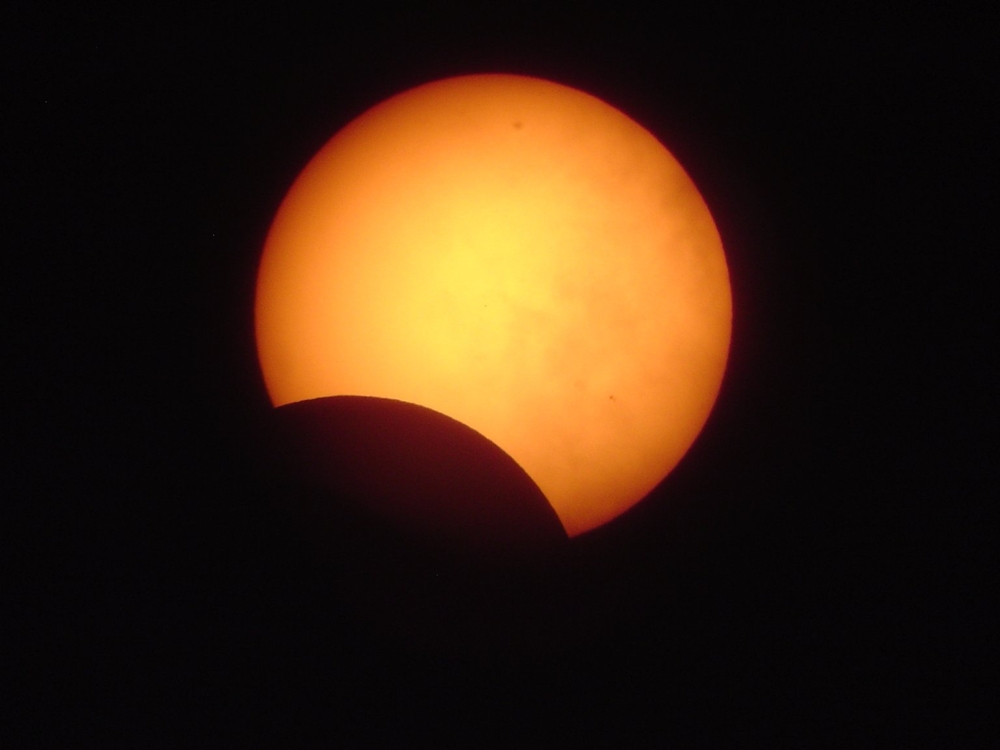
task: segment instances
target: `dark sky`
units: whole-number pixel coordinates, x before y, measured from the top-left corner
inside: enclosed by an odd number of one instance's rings
[[[777,738],[886,745],[905,737],[976,738],[988,703],[986,574],[995,561],[984,512],[996,438],[989,400],[996,360],[985,298],[996,279],[995,243],[984,220],[994,199],[996,66],[984,15],[916,10],[882,16],[841,10],[747,14],[563,10],[536,4],[467,5],[462,11],[221,12],[48,13],[12,4],[0,14],[4,296],[10,466],[4,481],[13,622],[15,729],[28,737],[53,730],[101,747],[120,736],[129,745],[218,746],[322,740],[329,746],[414,742],[425,735],[464,745],[571,738],[608,743]],[[310,492],[272,460],[270,408],[256,365],[252,328],[254,272],[269,221],[298,170],[341,125],[393,93],[448,75],[489,71],[532,74],[581,88],[620,108],[657,135],[689,171],[713,211],[727,250],[736,307],[732,355],[719,401],[704,432],[679,468],[641,506],[555,555],[527,564],[493,565],[430,551],[347,509],[318,555],[290,511]]]

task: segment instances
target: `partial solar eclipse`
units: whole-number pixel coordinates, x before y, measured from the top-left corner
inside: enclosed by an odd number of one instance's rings
[[[571,537],[611,521],[647,495],[679,462],[704,425],[721,385],[729,349],[732,307],[726,259],[712,216],[693,182],[669,151],[633,119],[589,94],[530,76],[466,75],[423,85],[388,99],[349,123],[316,154],[293,184],[273,221],[260,262],[256,294],[256,337],[263,378],[274,407],[331,396],[365,396],[407,402],[441,413],[485,437],[514,460],[538,487]]]

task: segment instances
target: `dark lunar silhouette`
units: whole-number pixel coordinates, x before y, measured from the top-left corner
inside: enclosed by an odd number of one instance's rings
[[[279,495],[283,513],[299,518],[309,560],[304,569],[316,587],[310,601],[340,603],[367,638],[378,632],[390,642],[433,652],[509,662],[513,653],[538,656],[590,641],[619,607],[609,605],[574,572],[574,548],[542,492],[512,458],[474,430],[440,413],[410,403],[378,398],[340,396],[299,402],[274,409],[275,435],[283,449],[286,475],[291,481]]]
[[[567,537],[560,521],[539,488],[513,459],[473,429],[430,409],[400,401],[371,397],[337,396],[292,403],[275,410],[280,435],[294,469],[311,482],[329,490],[329,503],[355,503],[371,509],[411,536],[437,547],[490,557],[529,554],[566,543]],[[321,507],[312,511],[324,515]]]

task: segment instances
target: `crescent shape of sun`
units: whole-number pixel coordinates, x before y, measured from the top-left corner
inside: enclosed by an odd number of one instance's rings
[[[260,262],[255,309],[259,361],[274,406],[328,396],[371,396],[407,401],[439,412],[476,430],[512,457],[541,489],[571,537],[603,524],[644,498],[677,464],[700,432],[719,392],[729,350],[733,304],[721,240],[707,206],[685,170],[658,140],[628,116],[593,96],[559,84],[521,75],[469,75],[430,83],[392,97],[350,122],[319,151],[295,181],[273,221]]]

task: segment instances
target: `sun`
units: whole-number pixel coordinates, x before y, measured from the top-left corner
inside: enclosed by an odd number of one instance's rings
[[[474,429],[511,456],[538,485],[571,537],[601,525],[637,503],[673,469],[698,435],[718,395],[728,355],[732,316],[729,276],[721,241],[706,203],[683,168],[657,139],[625,114],[589,94],[552,82],[522,76],[492,74],[457,77],[416,87],[375,106],[338,132],[305,167],[282,202],[267,238],[259,270],[255,311],[258,352],[265,382],[274,406],[327,396],[372,396],[401,400],[435,410]]]

